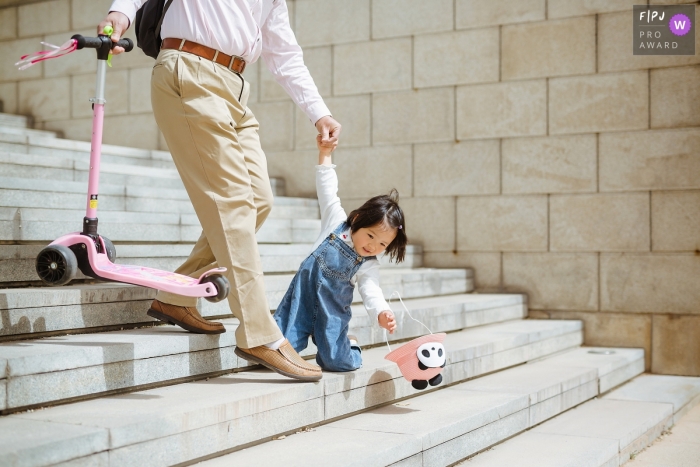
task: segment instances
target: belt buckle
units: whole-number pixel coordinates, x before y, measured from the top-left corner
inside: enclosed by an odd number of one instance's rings
[[[243,73],[245,69],[246,65],[246,64],[245,60],[241,57],[240,56],[232,55],[231,58],[228,68],[230,71],[234,71],[232,69],[234,63],[236,59],[240,59],[243,63],[243,67],[240,72],[235,71],[237,72],[235,73]]]

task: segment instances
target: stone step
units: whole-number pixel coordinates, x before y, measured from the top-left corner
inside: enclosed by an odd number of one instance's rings
[[[141,323],[145,325],[155,321],[145,314],[156,293],[153,289],[114,283],[71,285],[62,287],[22,288],[0,289],[0,338],[6,340],[10,338],[40,336],[53,333],[75,332],[95,328],[128,326]],[[388,268],[381,271],[380,284],[387,298],[396,290],[405,298],[420,298],[469,293],[473,290],[473,272],[469,269],[394,269]],[[293,274],[265,275],[266,294],[271,310],[275,310],[293,279]],[[204,317],[232,316],[227,300],[214,304],[201,298],[198,302],[198,308]],[[522,300],[517,304],[509,303],[503,306],[526,306]],[[356,290],[354,301],[360,303],[360,296]],[[473,297],[490,297],[487,295],[476,295]],[[390,304],[398,312],[396,305]]]
[[[17,177],[52,180],[80,181],[87,183],[89,167],[89,159],[81,160],[2,151],[2,146],[0,142],[0,172],[5,177]],[[100,182],[107,184],[160,187],[167,188],[178,188],[182,189],[183,185],[175,169],[118,164],[102,163],[100,169]]]
[[[0,188],[2,195],[0,202],[2,206],[20,207],[24,206],[35,207],[36,201],[31,201],[32,196],[45,200],[38,207],[46,207],[47,192],[53,196],[72,196],[68,198],[63,198],[63,202],[54,202],[55,206],[65,209],[77,204],[82,206],[87,190],[87,183],[61,180],[42,180],[41,184],[37,184],[36,179],[19,177],[8,177],[0,176]],[[101,199],[100,208],[103,209],[103,203],[113,198],[112,203],[119,205],[128,205],[118,198],[124,198],[128,200],[145,200],[154,199],[161,203],[168,201],[185,201],[189,204],[189,198],[184,188],[167,188],[138,185],[119,185],[100,183],[99,195],[106,199]],[[318,210],[318,201],[313,198],[302,198],[286,197],[281,194],[275,194],[274,206],[289,206],[311,208]],[[183,211],[168,211],[166,206],[158,206],[157,212],[181,212]],[[76,195],[80,196],[81,203],[76,203]],[[21,195],[26,195],[30,199],[26,201]],[[312,218],[318,218],[317,212]],[[276,184],[281,179],[274,179]],[[10,201],[16,199],[15,204]]]
[[[671,404],[673,408],[673,424],[677,422],[692,409],[700,403],[700,377],[675,376],[651,374],[644,374],[621,386],[605,395],[603,399],[662,403]]]
[[[116,244],[117,264],[132,264],[174,272],[185,260],[193,248],[194,243],[178,244]],[[25,245],[0,245],[0,283],[11,288],[13,282],[34,282],[38,280],[35,270],[35,260],[37,255],[48,243]],[[313,245],[309,243],[297,244],[260,244],[259,249],[264,273],[286,273],[295,272],[301,263],[309,254]],[[388,257],[379,257],[383,267],[421,268],[422,264],[422,247],[418,245],[408,245],[405,260],[400,264],[389,262]],[[85,278],[80,272],[76,278]]]
[[[13,131],[9,129],[5,133],[0,128],[0,148],[5,151],[78,160],[89,160],[91,149],[91,142],[70,140],[56,137],[54,133],[37,130],[30,130],[29,132]],[[109,145],[102,145],[101,150],[102,162],[112,162],[130,165],[174,167],[171,157],[170,152]]]
[[[24,116],[5,113],[0,112],[0,127],[10,127],[29,128],[30,119],[28,117]],[[0,105],[1,108],[1,102]]]
[[[601,399],[588,402],[500,445],[460,465],[466,467],[484,467],[512,465],[527,467],[558,467],[562,466],[603,467],[622,465],[647,446],[700,401],[700,378],[652,375],[641,375],[618,389],[606,395]]]
[[[700,414],[700,406],[696,406],[678,422],[674,426],[670,432],[663,433],[661,437],[645,450],[635,457],[632,467],[696,467],[700,458]]]
[[[4,151],[0,142],[0,173],[4,177],[8,177],[63,181],[76,181],[83,182],[86,190],[87,185],[89,165],[89,159],[82,160]],[[175,169],[141,166],[130,164],[101,163],[100,174],[100,184],[136,186],[166,188],[184,190],[182,183]],[[271,182],[273,193],[279,196],[284,196],[284,179],[272,178]]]
[[[99,211],[99,233],[116,242],[139,242],[170,243],[194,242],[201,236],[201,227],[195,214],[175,213],[108,211]],[[50,242],[63,235],[80,230],[85,212],[76,210],[29,208],[0,207],[0,241],[27,242]],[[257,233],[258,243],[313,243],[320,232],[321,221],[317,219],[291,218],[269,218]],[[283,214],[288,207],[281,207],[276,212]]]
[[[35,136],[45,138],[56,138],[56,133],[52,131],[38,130],[24,127],[9,125],[3,125],[0,121],[0,143],[6,142],[6,138],[11,141],[15,140],[14,136],[25,136],[23,137]],[[9,135],[13,136],[8,137]]]
[[[0,173],[9,177],[20,177],[47,180],[81,181],[87,188],[88,173],[86,167],[75,168],[74,161],[63,159],[59,161],[29,155],[24,158],[15,158],[11,160],[0,152]],[[112,173],[109,166],[100,172],[100,183],[122,185],[126,184],[137,186],[137,185],[166,188],[184,189],[182,183],[179,178],[134,174]]]
[[[183,384],[73,403],[38,411],[15,414],[0,419],[0,431],[9,434],[0,440],[0,464],[22,459],[26,466],[42,466],[72,461],[74,465],[98,465],[101,460],[109,458],[109,465],[130,466],[163,466],[189,462],[326,421],[419,394],[424,397],[435,388],[419,392],[400,376],[397,365],[384,359],[388,349],[379,347],[363,351],[364,366],[351,373],[325,373],[319,383],[298,383],[265,370],[244,372]],[[485,326],[449,334],[445,340],[448,362],[443,373],[445,386],[578,346],[582,339],[580,322],[545,320],[522,320]],[[517,420],[518,426],[527,424],[530,395],[493,395],[489,392],[464,398],[441,414],[460,413],[482,424],[513,414],[505,423],[508,428]],[[373,440],[367,444],[368,449],[383,446],[378,440],[379,432],[390,423],[400,428],[416,425],[401,417],[427,413],[410,407],[390,407],[393,416],[375,418]],[[453,389],[446,389],[433,393],[434,403],[439,403]],[[338,456],[338,459],[352,459],[367,453],[355,443],[353,456]],[[286,463],[295,459],[280,456],[270,464],[252,463],[234,465],[278,465],[281,458]],[[477,414],[477,400],[494,402]],[[628,350],[629,359],[643,359],[642,351]],[[354,465],[388,465],[381,459]],[[421,440],[412,440],[408,444],[420,450]],[[590,368],[585,368],[582,373],[593,376]],[[583,375],[574,379],[587,381]],[[309,451],[318,452],[320,445]],[[219,359],[230,358],[221,353]]]
[[[70,216],[69,210],[81,208],[86,204],[87,188],[84,183],[70,182],[71,186],[64,186],[69,183],[58,181],[48,181],[37,185],[36,180],[0,177],[0,207],[35,208],[44,208],[66,210],[66,217]],[[194,214],[194,210],[185,190],[166,190],[150,187],[143,187],[104,185],[99,189],[99,211],[145,212]],[[318,203],[314,200],[298,198],[298,203],[275,202],[270,218],[319,219]],[[84,208],[82,210],[77,219],[84,217]]]
[[[116,390],[130,390],[138,386],[162,384],[183,378],[190,378],[250,366],[247,362],[239,360],[233,353],[237,320],[225,319],[227,332],[218,336],[196,335],[172,326],[162,326],[122,331],[75,335],[23,341],[18,345],[14,342],[0,344],[0,361],[7,370],[0,373],[0,383],[6,386],[6,400],[3,408],[12,410],[98,394]],[[442,299],[405,301],[412,315],[437,331],[456,331],[469,327],[523,318],[526,313],[522,303],[522,296],[491,296],[491,300],[469,295],[461,295]],[[379,327],[371,323],[363,306],[354,306],[351,333],[357,336],[361,345],[383,344],[385,338]],[[392,341],[416,337],[425,333],[425,328],[402,314],[397,317],[399,330],[389,337]],[[315,347],[311,344],[303,355],[315,355]]]
[[[273,465],[275,457],[291,467],[312,465],[335,466],[447,466],[518,433],[598,395],[599,378],[644,358],[642,349],[625,349],[615,358],[603,355],[593,362],[579,359],[582,349],[565,353],[570,363],[569,367],[549,366],[547,359],[472,380],[394,404],[372,410],[321,426],[310,432],[294,434],[281,440],[275,440],[198,464],[203,467],[239,465]],[[521,466],[525,463],[516,462],[511,464],[490,464],[494,466]],[[521,452],[522,457],[527,458],[528,452]]]
[[[142,265],[167,270],[174,270],[183,263],[191,251],[193,244],[157,245],[117,244],[118,252],[117,263]],[[313,244],[309,243],[297,243],[295,244],[259,244],[259,250],[263,266],[264,273],[285,273],[296,272],[300,264],[311,252]],[[389,258],[382,255],[378,258],[383,268],[422,268],[422,246],[409,244],[406,248],[405,260],[399,264],[389,261]],[[42,247],[32,245],[13,246],[9,245],[0,245],[0,261],[2,261],[4,250],[9,251],[6,247],[17,247],[17,256],[29,259],[34,258]]]

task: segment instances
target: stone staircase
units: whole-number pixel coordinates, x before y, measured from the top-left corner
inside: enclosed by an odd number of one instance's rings
[[[388,351],[382,330],[372,323],[356,295],[351,328],[363,347],[363,368],[349,373],[326,373],[319,383],[299,383],[241,361],[234,355],[236,323],[225,301],[214,304],[201,299],[198,306],[204,316],[222,320],[228,332],[215,336],[197,335],[155,323],[144,313],[156,292],[131,285],[98,282],[82,276],[66,287],[46,288],[36,278],[33,262],[39,250],[57,236],[77,230],[84,213],[89,143],[58,139],[54,133],[29,129],[25,117],[0,114],[0,409],[0,466],[87,466],[262,465],[349,465],[452,465],[496,444],[498,448],[467,460],[465,466],[501,451],[564,417],[587,412],[586,407],[606,400],[645,403],[635,388],[650,384],[652,376],[642,376],[645,358],[641,349],[598,349],[581,347],[584,333],[580,321],[528,320],[526,298],[518,294],[474,294],[472,270],[423,268],[421,247],[410,246],[407,261],[399,267],[386,263],[380,281],[386,296],[398,290],[412,315],[435,332],[446,332],[447,361],[442,385],[419,392],[403,379],[395,364],[383,359]],[[172,270],[184,260],[201,230],[167,152],[105,146],[101,177],[100,231],[116,243],[117,261]],[[284,197],[284,181],[272,180],[276,206],[258,236],[271,312],[276,308],[300,262],[306,257],[321,225],[316,200]],[[628,443],[607,443],[605,463],[551,465],[612,465],[650,440],[678,414],[700,400],[698,378],[655,383],[652,417],[626,417],[646,429],[646,438],[627,435]],[[392,345],[426,333],[423,327],[396,309],[399,327],[389,338]],[[586,416],[603,419],[613,411],[601,410]],[[685,389],[682,397],[668,397],[681,383]],[[482,465],[526,465],[498,460]],[[311,345],[303,354],[312,358],[316,349]],[[640,433],[636,424],[628,433]]]

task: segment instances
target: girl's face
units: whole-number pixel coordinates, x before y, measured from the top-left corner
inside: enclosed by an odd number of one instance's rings
[[[376,225],[359,229],[351,235],[355,250],[361,257],[378,255],[385,251],[389,244],[393,241],[397,234],[397,229],[389,227],[384,224],[378,224]]]

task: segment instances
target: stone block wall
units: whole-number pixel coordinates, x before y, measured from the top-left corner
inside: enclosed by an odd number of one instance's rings
[[[351,210],[369,197],[396,187],[401,192],[410,239],[424,246],[426,265],[441,267],[474,267],[479,290],[528,293],[532,318],[583,319],[587,344],[646,348],[648,369],[656,373],[700,375],[700,52],[700,33],[695,56],[633,56],[632,51],[632,5],[645,2],[636,0],[287,0],[294,29],[320,91],[344,129],[336,158],[344,207]],[[34,116],[37,128],[59,130],[69,138],[88,139],[94,61],[77,54],[18,73],[11,65],[20,54],[35,50],[42,39],[59,44],[75,31],[91,35],[111,2],[103,0],[54,0],[29,3],[1,0],[0,31],[0,97],[7,111]],[[272,175],[285,177],[290,196],[314,196],[315,129],[276,84],[263,64],[255,63],[244,74],[254,84],[251,107],[261,123],[260,131]],[[106,143],[166,149],[151,115],[148,80],[152,60],[137,51],[117,60],[109,75]],[[652,4],[693,3],[675,0],[653,0]]]

